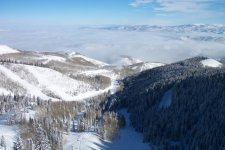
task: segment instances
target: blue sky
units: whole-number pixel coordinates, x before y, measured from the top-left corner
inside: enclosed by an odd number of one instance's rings
[[[169,25],[198,23],[215,24],[225,24],[225,1],[223,0],[0,0],[0,23],[5,24],[54,24],[90,25],[117,24],[158,24]]]

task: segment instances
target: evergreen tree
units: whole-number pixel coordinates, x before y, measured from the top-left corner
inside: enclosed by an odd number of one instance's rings
[[[0,145],[6,149],[6,142],[4,136],[1,137],[1,141]]]
[[[44,130],[43,129],[40,124],[39,124],[37,128],[36,127],[35,140],[35,150],[51,150],[50,142],[49,141],[47,135],[46,135]]]
[[[16,142],[14,144],[14,150],[23,150],[24,148],[23,149],[23,144],[21,138],[19,136],[16,140]]]

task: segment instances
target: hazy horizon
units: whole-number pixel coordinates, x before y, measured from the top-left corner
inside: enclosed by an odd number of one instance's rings
[[[97,26],[120,25],[155,25],[166,26],[186,24],[225,24],[225,14],[224,10],[225,2],[222,0],[185,0],[181,1],[173,0],[106,0],[67,0],[63,1],[57,0],[53,1],[49,0],[28,1],[24,0],[17,1],[9,0],[2,0],[0,3],[0,44],[7,45],[18,49],[38,51],[75,51],[96,59],[110,63],[115,61],[121,55],[127,55],[147,61],[155,62],[153,61],[169,63],[187,58],[201,55],[218,58],[225,57],[225,41],[225,34],[193,32],[188,33],[166,32],[161,33],[157,31],[146,32],[124,31],[111,31],[95,29],[80,29],[79,26],[83,25],[89,27]]]

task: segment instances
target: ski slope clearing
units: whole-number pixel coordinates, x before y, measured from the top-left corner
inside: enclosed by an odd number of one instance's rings
[[[54,101],[60,100],[71,101],[79,101],[100,95],[109,91],[112,93],[114,93],[118,87],[117,76],[105,70],[95,71],[91,71],[88,73],[91,77],[92,72],[95,75],[103,73],[103,72],[109,76],[111,80],[111,85],[104,89],[100,90],[96,90],[92,85],[88,84],[83,81],[74,79],[70,77],[52,69],[47,68],[28,65],[16,64],[10,64],[6,65],[0,65],[0,73],[4,74],[7,78],[7,79],[16,84],[14,88],[13,86],[10,91],[9,89],[4,87],[0,87],[0,93],[8,94],[9,93],[13,93],[16,91],[21,94],[23,92],[16,90],[21,87],[25,89],[25,93],[34,96],[39,97],[44,100],[52,99]]]
[[[6,150],[13,150],[13,143],[18,135],[19,135],[19,129],[15,126],[10,126],[5,123],[7,122],[6,119],[8,115],[13,115],[9,113],[5,113],[7,114],[0,115],[0,138],[1,140],[2,136],[4,136],[6,144]],[[0,146],[0,150],[5,150],[5,148]]]
[[[0,55],[4,54],[15,53],[19,53],[19,51],[11,48],[7,46],[3,45],[0,45]]]
[[[125,109],[118,112],[126,117],[126,126],[122,129],[120,131],[118,138],[114,141],[112,142],[101,139],[102,138],[92,132],[71,133],[68,135],[64,135],[65,141],[64,149],[67,150],[73,149],[82,150],[149,150],[150,146],[149,145],[142,142],[143,137],[142,137],[141,133],[137,133],[131,125],[130,127],[129,115]]]
[[[92,63],[92,64],[102,67],[110,65],[109,64],[96,60],[82,55],[74,52],[73,52],[69,54],[69,58],[81,58],[87,61],[88,62]]]
[[[31,66],[26,66],[25,69],[26,69],[31,73],[35,76],[34,77],[38,80],[38,87],[43,90],[52,92],[53,93],[64,100],[73,100],[75,95],[81,94],[92,90],[90,85],[84,83],[84,82],[76,80],[73,79],[54,70],[46,68]]]
[[[104,141],[97,135],[91,132],[85,132],[77,133],[71,132],[67,135],[64,135],[65,141],[64,141],[65,143],[63,148],[66,150],[76,149],[79,150],[96,150],[107,149]]]
[[[19,76],[9,69],[2,65],[0,65],[0,72],[6,75],[8,78],[17,83],[25,89],[27,90],[28,94],[35,95],[33,96],[38,96],[43,99],[49,99],[49,97],[44,94],[36,87],[32,85],[25,80],[19,77]]]
[[[129,114],[126,109],[123,109],[118,112],[125,117],[126,121],[126,126],[120,130],[119,135],[119,136],[115,141],[106,144],[107,150],[142,150],[149,150],[150,148],[150,146],[149,145],[142,142],[143,137],[141,133],[136,132],[134,128],[131,125],[129,117]]]
[[[214,68],[221,67],[224,65],[216,60],[212,59],[207,59],[202,61],[201,62],[204,67],[213,67]]]

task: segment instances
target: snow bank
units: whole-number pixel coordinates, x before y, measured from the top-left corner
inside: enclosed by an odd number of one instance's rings
[[[20,52],[16,50],[9,47],[5,45],[0,45],[0,55],[4,54],[13,53],[18,53]]]
[[[222,67],[223,64],[217,61],[218,60],[211,59],[208,59],[201,61],[201,64],[205,67],[213,67],[214,68],[218,67]]]

